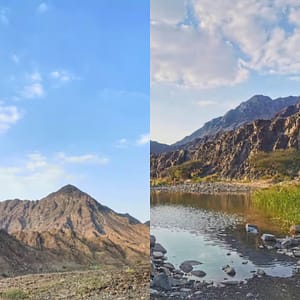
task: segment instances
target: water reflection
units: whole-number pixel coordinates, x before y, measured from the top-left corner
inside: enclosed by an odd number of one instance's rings
[[[278,258],[275,252],[259,249],[260,242],[259,236],[247,234],[244,227],[245,222],[257,224],[261,231],[283,236],[285,232],[281,229],[280,224],[273,219],[265,212],[253,206],[250,195],[230,195],[226,194],[218,195],[204,195],[180,193],[152,192],[151,197],[151,231],[163,245],[167,248],[169,261],[177,266],[185,260],[192,259],[201,260],[204,264],[197,267],[207,273],[206,279],[213,280],[224,280],[225,274],[221,269],[223,265],[229,264],[237,270],[236,279],[243,279],[252,277],[251,272],[259,267],[264,268],[267,274],[274,276],[292,276],[291,263],[286,261],[286,257]]]

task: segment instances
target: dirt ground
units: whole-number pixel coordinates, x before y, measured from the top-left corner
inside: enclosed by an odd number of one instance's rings
[[[100,267],[96,270],[81,271],[58,273],[27,275],[19,277],[0,279],[0,300],[20,299],[53,300],[63,299],[84,300],[89,299],[93,300],[100,299],[111,299],[115,300],[122,299],[149,299],[149,265],[119,268],[113,267]]]

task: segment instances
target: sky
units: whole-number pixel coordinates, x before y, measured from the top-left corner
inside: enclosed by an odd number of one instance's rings
[[[101,203],[121,213],[127,212],[142,221],[149,220],[149,95],[150,83],[149,2],[139,0],[121,1],[115,0],[65,1],[27,1],[11,0],[0,2],[0,199],[39,199],[67,184],[72,184],[91,195]]]
[[[300,0],[250,0],[246,1],[234,0],[151,0],[150,15],[150,50],[151,72],[150,77],[151,109],[151,139],[169,144],[173,143],[192,133],[206,122],[225,113],[239,104],[257,94],[267,95],[274,99],[283,96],[300,95]]]

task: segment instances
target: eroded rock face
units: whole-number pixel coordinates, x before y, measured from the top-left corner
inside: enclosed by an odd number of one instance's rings
[[[151,178],[158,178],[168,176],[171,167],[180,165],[184,163],[193,161],[197,163],[196,171],[205,176],[216,174],[221,178],[256,178],[265,175],[254,170],[251,166],[250,161],[251,155],[260,152],[267,152],[282,149],[294,149],[299,150],[300,112],[300,105],[298,104],[287,108],[279,113],[271,120],[257,120],[249,124],[244,125],[232,131],[224,132],[220,132],[214,136],[208,136],[193,141],[183,146],[178,150],[156,155],[151,153]]]
[[[38,201],[31,201],[11,200],[0,202],[0,228],[7,232],[23,243],[38,250],[46,250],[62,256],[71,261],[82,264],[87,264],[95,262],[102,263],[104,262],[109,263],[133,261],[149,257],[149,227],[126,214],[119,214],[107,207],[102,205],[90,196],[72,185],[68,185],[57,191]]]
[[[202,138],[205,136],[211,136],[216,134],[222,131],[228,131],[236,129],[242,125],[248,123],[252,122],[258,119],[270,119],[274,117],[278,112],[286,107],[297,104],[300,100],[300,97],[294,97],[292,96],[283,98],[279,98],[272,100],[270,97],[262,95],[255,95],[248,100],[243,102],[234,109],[227,112],[224,116],[216,118],[204,124],[204,126],[197,130],[189,136],[188,136],[167,148],[158,148],[155,150],[160,150],[160,154],[162,152],[169,151],[173,148],[179,147],[196,139]],[[157,152],[151,152],[152,153],[159,153]]]

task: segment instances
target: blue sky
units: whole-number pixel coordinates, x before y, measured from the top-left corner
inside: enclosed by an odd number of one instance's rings
[[[150,44],[151,60],[151,139],[167,143],[172,143],[181,139],[202,126],[206,121],[219,116],[256,94],[264,94],[273,98],[292,95],[300,95],[299,85],[300,77],[300,11],[299,0],[255,0],[251,1],[229,0],[151,0]]]
[[[0,199],[17,198],[38,199],[68,183],[72,183],[93,196],[102,203],[119,212],[128,212],[143,221],[149,219],[149,49],[149,1],[132,0],[126,1],[109,0],[81,2],[67,1],[16,1],[0,1],[0,193]]]

